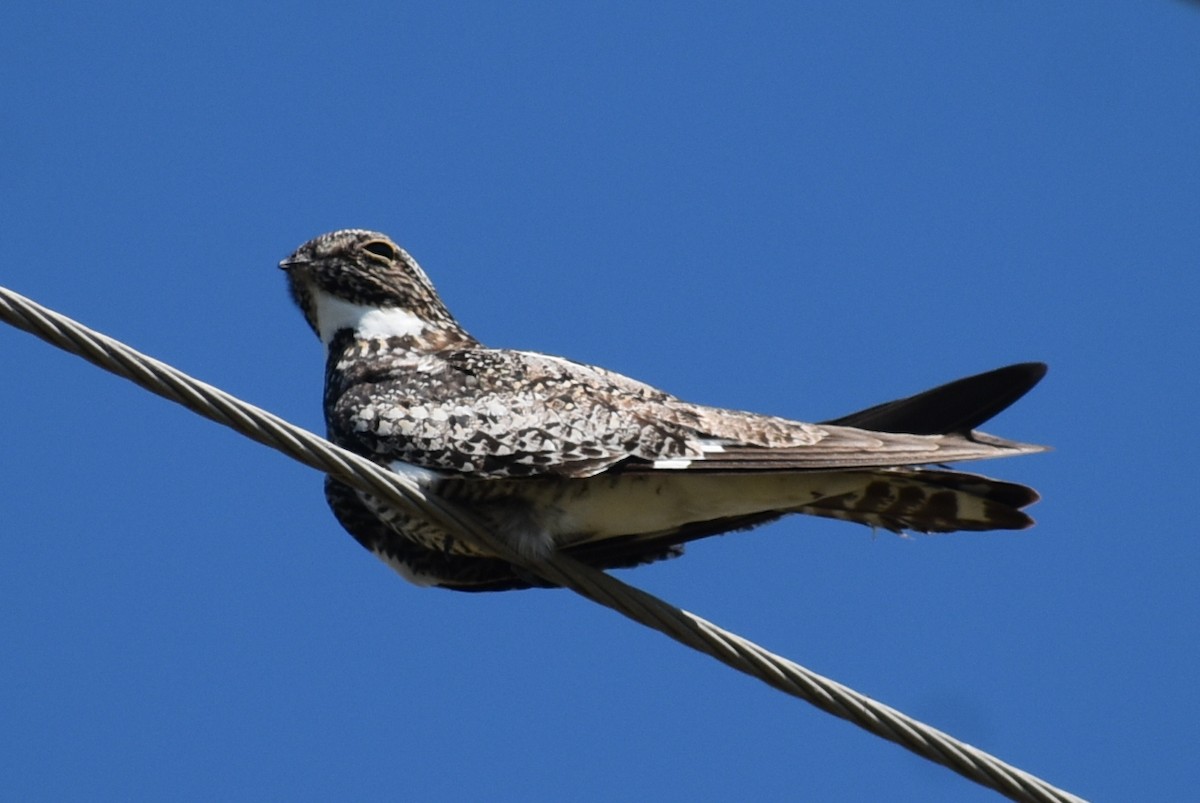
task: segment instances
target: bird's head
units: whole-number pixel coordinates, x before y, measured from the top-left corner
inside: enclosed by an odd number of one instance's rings
[[[444,340],[446,335],[468,337],[447,310],[427,276],[412,257],[384,234],[367,230],[345,229],[321,235],[304,244],[278,265],[287,273],[291,295],[311,327],[327,346],[339,331],[351,329],[358,338],[389,337],[410,337],[417,341],[427,339]]]

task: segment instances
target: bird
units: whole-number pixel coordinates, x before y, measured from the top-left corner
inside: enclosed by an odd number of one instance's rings
[[[1023,529],[1034,523],[1023,509],[1040,498],[1030,487],[948,468],[947,463],[1036,453],[1047,448],[988,435],[975,430],[1038,384],[1048,368],[1039,361],[1010,365],[817,424],[696,404],[612,371],[544,353],[486,347],[460,326],[414,258],[384,233],[345,228],[310,239],[281,262],[291,297],[326,349],[324,415],[328,440],[414,481],[426,492],[468,509],[523,558],[539,560],[557,551],[600,569],[628,568],[679,556],[690,541],[758,526],[794,513],[844,520],[900,534]],[[363,546],[414,584],[463,591],[500,591],[552,585],[532,573],[368,493],[327,476],[324,495],[337,521]]]

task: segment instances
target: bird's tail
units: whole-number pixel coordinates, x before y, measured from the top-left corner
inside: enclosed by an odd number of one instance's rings
[[[841,493],[829,494],[799,508],[797,512],[849,521],[898,532],[945,533],[959,531],[1012,530],[1029,528],[1034,522],[1022,509],[1038,500],[1038,493],[1026,486],[959,471],[913,468],[899,468],[862,472],[850,472],[840,478],[844,481],[853,478],[854,488]]]
[[[1040,499],[1037,493],[1029,487],[962,472],[915,468],[902,468],[872,472],[857,491],[826,497],[803,509],[806,513],[871,525],[897,532],[905,530],[934,533],[964,530],[1027,529],[1034,521],[1022,510]],[[886,432],[922,435],[961,434],[977,441],[982,436],[972,431],[1004,410],[1031,390],[1047,373],[1047,365],[1038,362],[1016,364],[956,380],[915,395],[871,407],[824,423]]]

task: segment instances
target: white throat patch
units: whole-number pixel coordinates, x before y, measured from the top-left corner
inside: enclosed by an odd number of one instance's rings
[[[418,336],[426,327],[426,323],[411,312],[400,308],[380,308],[352,303],[333,296],[319,289],[313,289],[313,299],[317,329],[321,340],[327,347],[340,329],[352,329],[359,339],[396,336]]]

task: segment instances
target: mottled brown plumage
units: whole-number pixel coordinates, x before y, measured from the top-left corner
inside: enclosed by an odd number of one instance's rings
[[[820,425],[693,404],[613,372],[544,354],[485,348],[456,322],[415,260],[380,233],[345,229],[315,238],[283,262],[293,297],[327,348],[325,411],[330,440],[417,479],[430,490],[469,507],[527,554],[559,548],[602,568],[630,566],[679,554],[683,542],[734,529],[745,529],[793,512],[844,519],[896,531],[940,532],[1024,528],[1032,521],[1020,510],[1038,498],[1030,488],[954,471],[919,466],[1014,455],[1042,449],[970,431],[1030,389],[1045,371],[1039,364],[1011,366]],[[510,566],[332,479],[326,493],[337,519],[362,543],[414,582],[468,590],[515,588],[532,584]]]

